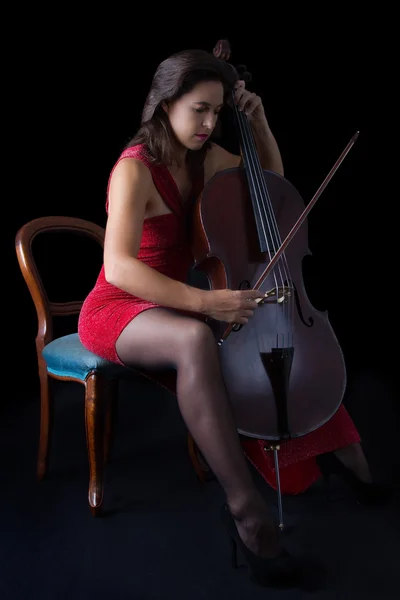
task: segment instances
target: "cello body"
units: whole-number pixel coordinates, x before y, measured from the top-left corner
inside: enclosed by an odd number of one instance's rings
[[[309,254],[307,225],[305,221],[285,251],[284,275],[290,274],[289,281],[284,277],[289,296],[282,294],[279,301],[279,279],[283,281],[279,265],[267,277],[259,289],[273,292],[255,311],[249,322],[230,334],[220,346],[220,355],[225,382],[239,433],[250,438],[275,441],[282,441],[302,436],[317,429],[333,416],[341,404],[346,386],[346,369],[342,351],[328,319],[327,313],[316,310],[308,299],[303,278],[303,258]],[[195,235],[193,239],[194,268],[204,274],[208,280],[210,289],[252,289],[270,261],[272,253],[260,250],[255,217],[244,167],[218,172],[207,184],[194,205],[193,224]],[[304,210],[304,202],[295,187],[285,178],[275,173],[263,170],[262,175],[265,181],[279,234],[283,240]],[[226,327],[226,323],[212,321],[211,325],[218,340]]]

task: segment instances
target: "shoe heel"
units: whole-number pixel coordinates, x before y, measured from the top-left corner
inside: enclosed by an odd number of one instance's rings
[[[282,550],[276,557],[271,558],[261,557],[253,553],[245,546],[238,533],[233,518],[228,509],[227,505],[223,505],[221,515],[223,522],[227,529],[231,546],[231,558],[233,568],[238,568],[238,556],[237,551],[240,547],[242,557],[245,561],[249,569],[251,579],[256,583],[264,587],[285,588],[300,588],[306,590],[312,590],[321,589],[325,584],[325,571],[310,561],[305,561],[301,559],[294,559],[286,550]]]

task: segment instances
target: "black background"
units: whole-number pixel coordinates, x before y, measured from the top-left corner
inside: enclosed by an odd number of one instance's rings
[[[25,29],[21,34],[22,51],[9,93],[19,117],[12,121],[15,149],[12,158],[12,176],[7,174],[11,192],[7,199],[8,247],[11,251],[11,285],[6,318],[13,346],[12,368],[20,389],[37,390],[35,343],[37,317],[16,260],[14,241],[18,228],[30,219],[47,215],[66,215],[88,219],[105,226],[105,193],[109,172],[127,140],[133,135],[139,123],[141,111],[156,65],[174,51],[196,46],[211,51],[219,38],[228,38],[232,48],[231,63],[246,64],[254,79],[248,86],[262,97],[266,114],[281,150],[286,174],[307,204],[354,133],[359,130],[359,139],[308,217],[309,245],[313,258],[306,261],[305,275],[311,301],[317,308],[327,309],[350,369],[362,366],[390,370],[397,355],[391,349],[395,342],[394,275],[388,232],[395,219],[396,209],[391,188],[387,184],[389,151],[386,145],[384,120],[388,115],[383,81],[389,68],[381,47],[378,52],[371,33],[376,32],[373,20],[349,21],[347,15],[339,18],[339,24],[314,14],[315,28],[307,16],[288,28],[282,19],[263,21],[253,7],[250,18],[234,26],[215,24],[207,9],[194,6],[192,18],[186,11],[170,13],[170,26],[160,12],[154,21],[150,13],[127,19],[118,13],[118,26],[111,20],[100,27],[96,15],[84,21],[76,15],[51,15],[47,27],[35,12],[31,29],[25,13]],[[66,299],[71,300],[92,287],[102,257],[85,250],[68,248],[60,238],[56,250],[40,247],[53,299],[61,299],[61,283],[72,274]],[[235,133],[225,126],[223,146],[236,150]],[[67,262],[62,264],[60,252],[66,252]],[[72,258],[78,258],[79,266],[71,266]],[[177,24],[179,14],[184,20],[180,29]]]

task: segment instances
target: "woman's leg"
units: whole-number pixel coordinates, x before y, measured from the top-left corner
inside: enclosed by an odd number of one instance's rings
[[[358,479],[366,483],[372,483],[372,478],[368,463],[360,443],[355,443],[335,451],[336,456],[340,459],[342,463],[354,473]]]
[[[235,425],[221,371],[217,343],[210,327],[202,322],[166,309],[154,308],[139,314],[122,332],[116,344],[116,349],[120,358],[129,367],[150,369],[174,368],[177,372],[177,398],[182,416],[193,438],[225,491],[227,503],[234,518],[241,538],[252,551],[263,556],[274,556],[280,551],[276,531],[265,503],[251,476]]]

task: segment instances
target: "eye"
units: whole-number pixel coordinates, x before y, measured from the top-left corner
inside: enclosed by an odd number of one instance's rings
[[[207,111],[209,109],[205,108],[193,108],[194,112],[199,113],[203,113]],[[220,111],[220,109],[216,110],[218,111],[214,111],[214,113],[217,117],[219,115]]]

